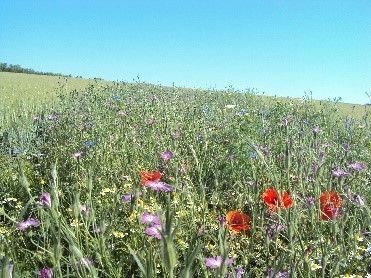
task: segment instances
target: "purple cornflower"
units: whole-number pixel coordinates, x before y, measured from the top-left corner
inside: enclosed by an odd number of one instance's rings
[[[220,256],[216,256],[218,257],[211,257],[205,258],[205,264],[207,268],[213,269],[221,267],[223,260],[224,259]],[[227,265],[225,266],[229,266],[233,264],[233,259],[231,258],[226,258],[225,262],[223,262]]]
[[[132,201],[132,200],[135,196],[133,194],[127,193],[128,194],[124,194],[121,199],[123,199],[121,200],[125,203],[128,203]]]
[[[30,218],[27,220],[22,222],[18,222],[17,225],[18,230],[23,231],[27,230],[30,227],[37,227],[41,224],[40,223],[37,219],[31,218]]]
[[[51,198],[50,193],[46,192],[42,193],[39,197],[39,204],[45,206],[49,208],[51,208]]]
[[[160,225],[161,222],[159,216],[158,216],[155,214],[148,212],[144,212],[140,217],[140,221],[142,224],[151,225]]]
[[[156,191],[159,191],[168,192],[172,191],[172,189],[170,185],[164,182],[158,181],[148,181],[146,184],[146,186],[151,188]]]
[[[235,277],[238,278],[242,278],[244,273],[245,273],[245,271],[240,265],[236,270]]]
[[[349,168],[352,170],[359,172],[364,171],[362,170],[366,169],[366,165],[364,163],[355,161],[348,165],[348,169]]]
[[[224,225],[226,223],[226,219],[225,216],[220,215],[220,216],[217,217],[218,221],[218,222],[220,225]]]
[[[169,150],[167,150],[161,153],[161,158],[165,161],[167,161],[173,158],[173,153]]]
[[[349,173],[340,168],[339,168],[332,170],[332,175],[336,177],[344,177],[349,176]]]
[[[38,272],[38,274],[39,278],[52,278],[53,274],[53,272],[51,268],[45,267],[41,269]]]
[[[154,238],[160,239],[162,238],[161,233],[162,228],[161,225],[157,224],[150,226],[145,229],[145,234],[146,234],[151,237],[156,237]]]
[[[315,198],[313,196],[309,196],[305,198],[306,205],[309,207],[313,206],[315,202]]]

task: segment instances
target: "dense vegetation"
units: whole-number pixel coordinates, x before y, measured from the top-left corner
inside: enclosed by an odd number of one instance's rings
[[[263,101],[261,97],[247,93],[236,93],[232,90],[218,93],[129,83],[105,84],[95,83],[83,90],[60,91],[58,100],[47,106],[29,109],[25,114],[20,111],[0,118],[0,237],[0,270],[16,277],[165,277],[338,277],[345,275],[364,277],[371,274],[371,191],[370,186],[371,132],[368,112],[356,119],[338,114],[336,103],[324,102],[320,104],[309,99],[298,101],[277,100]]]
[[[8,72],[17,73],[34,74],[43,75],[54,76],[71,77],[73,76],[69,75],[58,73],[49,72],[37,71],[29,68],[25,68],[20,65],[16,64],[0,63],[0,72]],[[81,75],[80,78],[82,78]]]

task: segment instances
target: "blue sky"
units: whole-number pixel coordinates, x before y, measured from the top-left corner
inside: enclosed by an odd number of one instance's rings
[[[224,0],[161,1],[151,0],[116,1],[28,0],[0,0],[0,61],[20,65],[38,70],[58,72],[89,77],[100,77],[110,80],[120,80],[129,81],[139,76],[140,80],[158,84],[182,86],[197,88],[211,88],[222,89],[231,85],[237,89],[255,88],[260,92],[269,95],[300,97],[311,90],[313,98],[322,99],[341,97],[344,102],[363,104],[370,101],[365,92],[371,93],[371,1],[313,0],[267,0],[247,1]]]

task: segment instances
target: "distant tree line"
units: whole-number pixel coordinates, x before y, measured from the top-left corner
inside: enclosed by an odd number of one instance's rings
[[[0,72],[11,72],[16,73],[35,74],[42,75],[55,76],[68,77],[72,77],[72,75],[71,74],[67,75],[65,74],[48,72],[36,71],[32,69],[28,68],[23,68],[22,66],[18,65],[4,63],[0,63]],[[76,76],[76,78],[82,78],[82,76]]]

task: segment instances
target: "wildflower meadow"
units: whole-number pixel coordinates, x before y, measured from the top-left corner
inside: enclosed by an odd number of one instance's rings
[[[140,83],[92,83],[84,89],[59,92],[57,99],[48,105],[23,107],[14,110],[4,109],[0,119],[0,277],[214,277],[371,277],[371,133],[369,112],[365,111],[361,116],[341,113],[336,102],[316,102],[307,97],[299,100],[265,98],[250,92],[240,92],[230,89],[220,92],[185,89]]]

